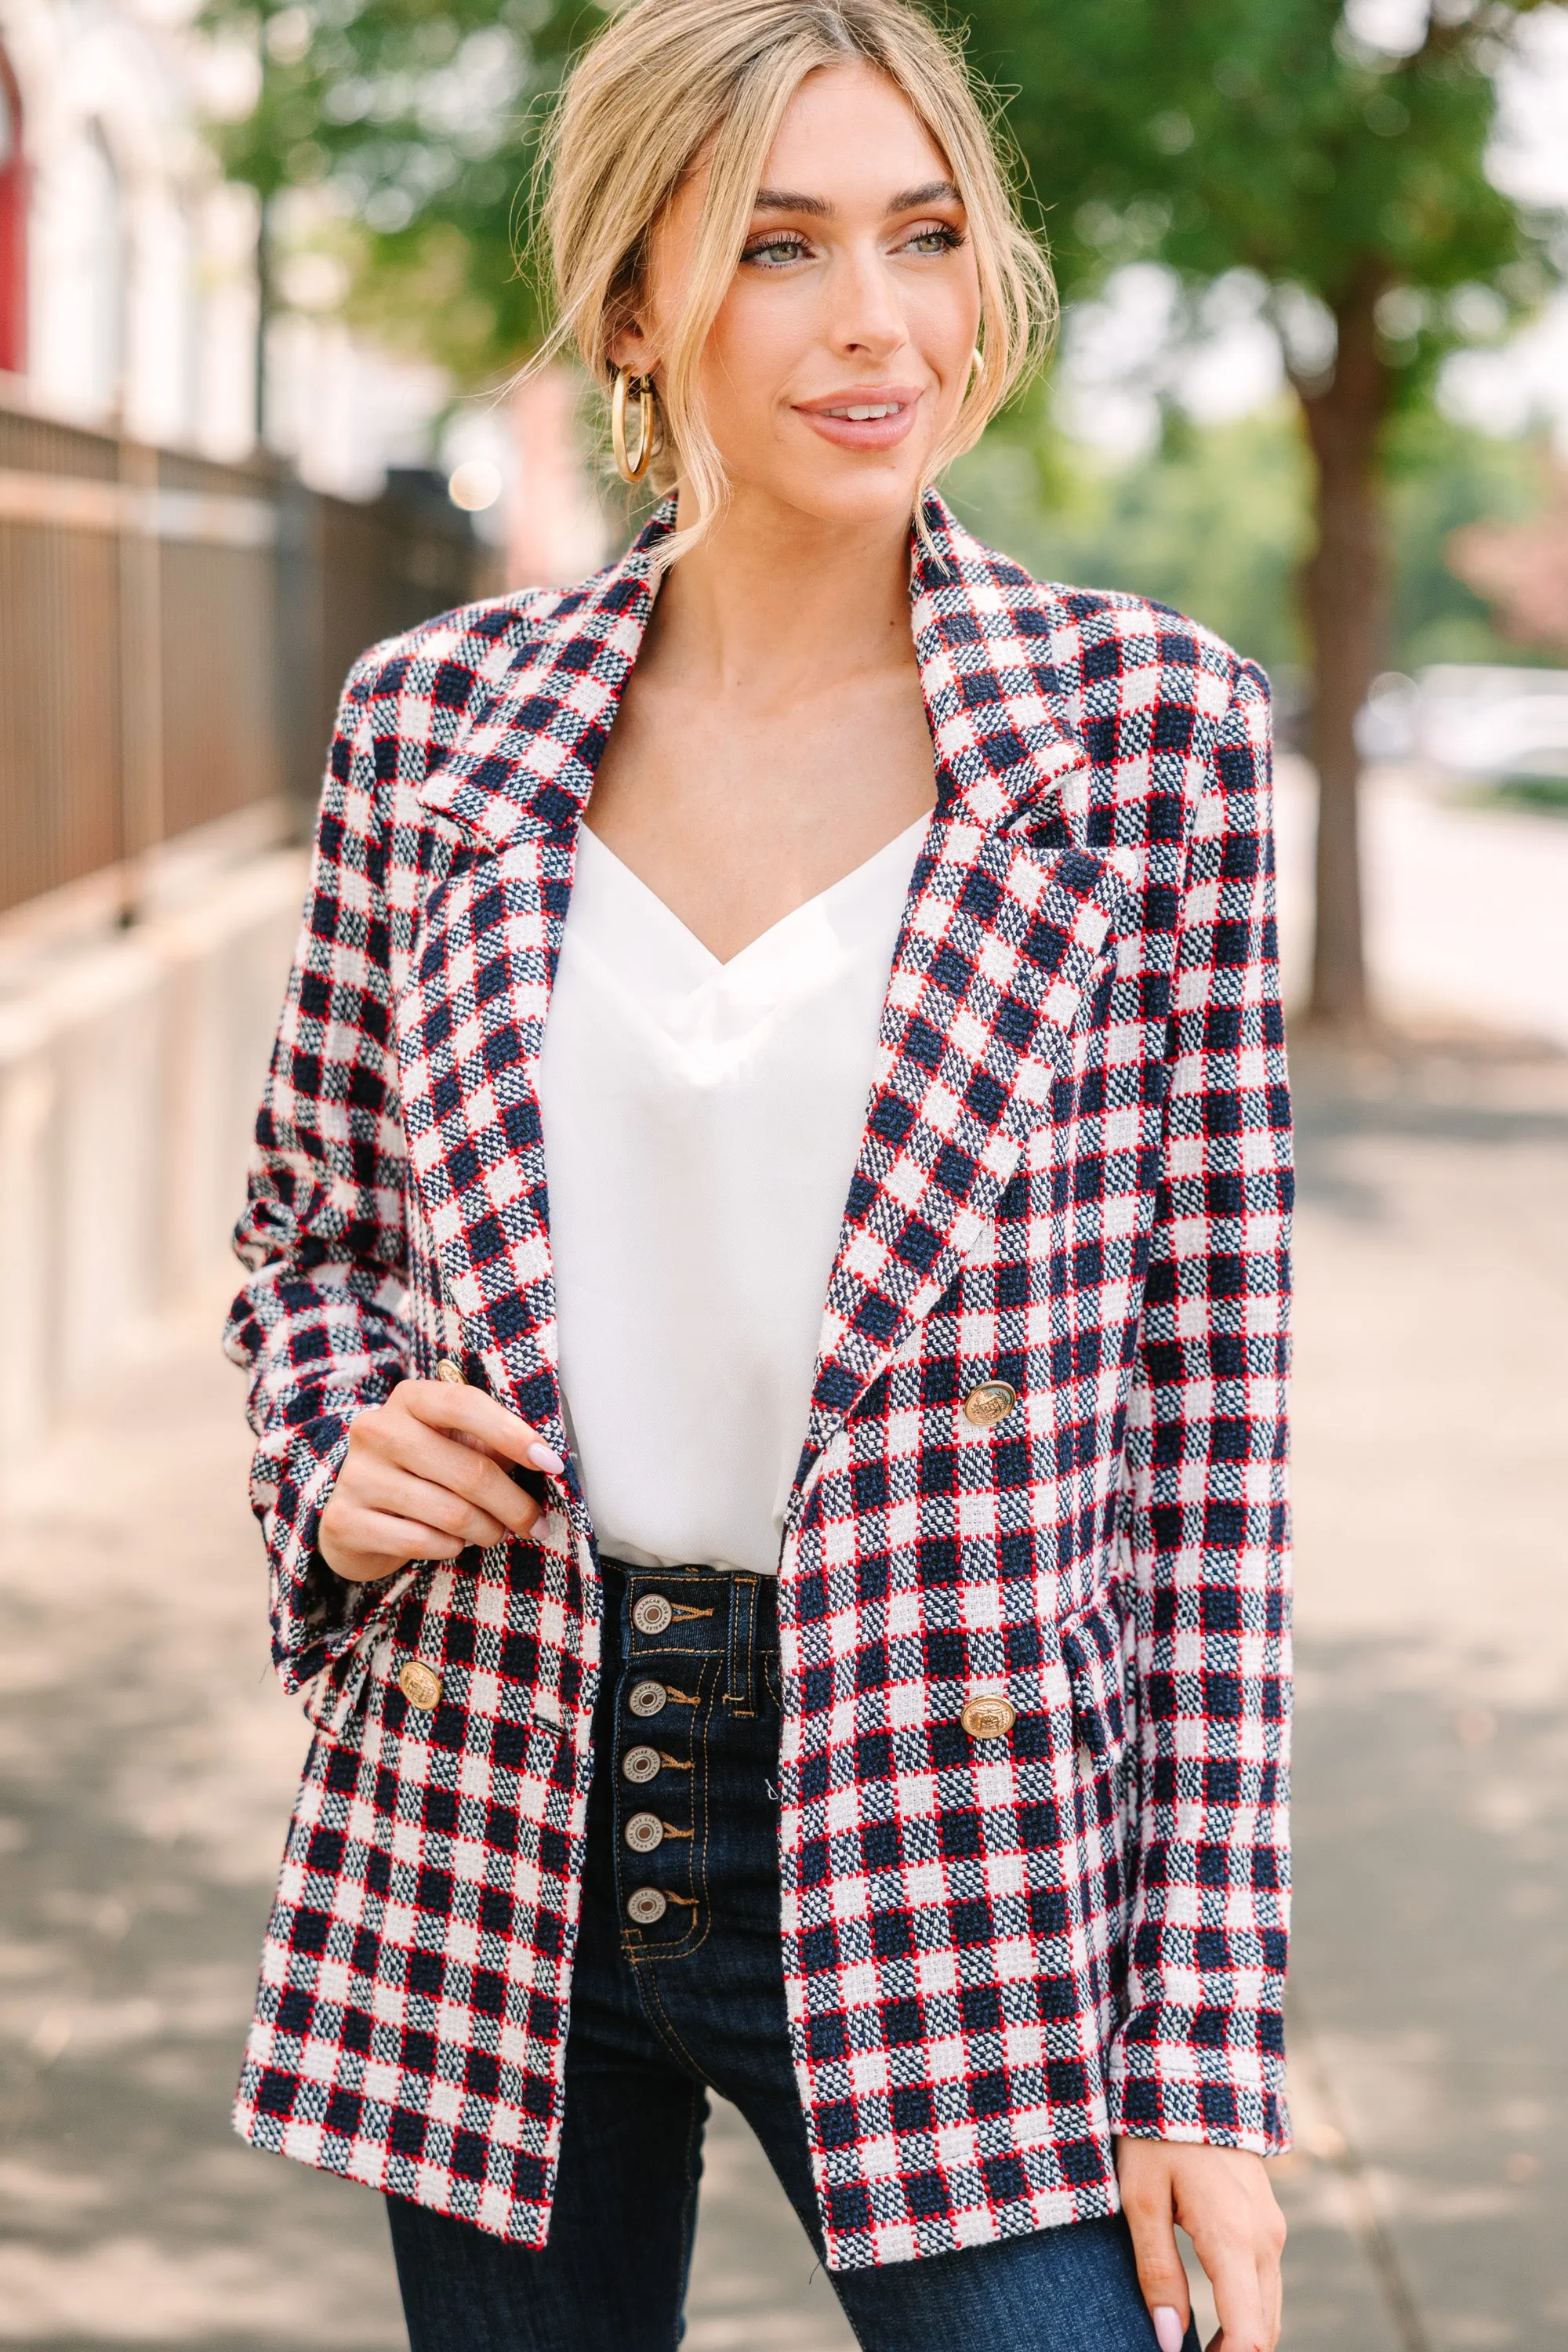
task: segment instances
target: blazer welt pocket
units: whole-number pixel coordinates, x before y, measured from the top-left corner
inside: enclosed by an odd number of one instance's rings
[[[1098,1770],[1115,1767],[1127,1744],[1131,1727],[1128,1693],[1132,1660],[1133,1626],[1127,1601],[1120,1587],[1109,1587],[1085,1608],[1058,1627],[1058,1637],[1071,1690],[1075,1739],[1080,1748],[1087,1748]]]
[[[1071,1059],[1071,1036],[1126,938],[1137,928],[1137,904],[1123,877],[1107,862],[1079,847],[1046,850],[1001,835],[960,890],[957,912],[973,916],[986,941],[975,955],[975,967],[1001,990],[1009,1007],[1032,1007],[1034,1027],[1027,1055],[1048,1067],[1065,1068]]]

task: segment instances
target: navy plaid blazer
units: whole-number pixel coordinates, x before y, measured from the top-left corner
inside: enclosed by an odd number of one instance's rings
[[[1114,2210],[1113,2133],[1280,2149],[1288,1677],[1286,1441],[1289,1122],[1274,932],[1267,682],[1207,632],[1139,597],[1042,585],[969,536],[933,495],[912,548],[911,616],[939,788],[896,949],[781,1557],[783,1940],[792,2044],[831,2263],[856,2267],[923,2256]],[[665,509],[625,558],[576,589],[515,593],[432,621],[364,656],[346,686],[323,795],[303,929],[261,1111],[228,1349],[247,1368],[278,1668],[317,1727],[284,1856],[237,2114],[246,2137],[536,2247],[549,2222],[591,1755],[601,1591],[593,1531],[569,1459],[532,1537],[353,1589],[324,1570],[314,1536],[355,1414],[447,1354],[563,1452],[544,1158],[534,1079],[584,803],[653,601],[649,555],[672,525]],[[1008,1737],[970,1738],[965,1702],[998,1694],[1016,1713]],[[984,1381],[1016,1391],[1004,1419],[976,1426],[963,1401]]]

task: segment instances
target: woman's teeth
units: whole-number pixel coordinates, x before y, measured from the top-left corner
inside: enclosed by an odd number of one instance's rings
[[[823,413],[835,417],[856,421],[868,421],[876,420],[901,413],[902,403],[875,405],[858,404],[830,408]]]

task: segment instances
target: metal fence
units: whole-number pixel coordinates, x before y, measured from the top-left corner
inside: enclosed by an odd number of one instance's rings
[[[213,821],[280,801],[300,819],[314,800],[337,688],[351,661],[367,644],[487,590],[489,560],[464,518],[422,478],[395,478],[384,497],[363,508],[305,489],[270,461],[229,467],[43,418],[0,394],[0,913],[109,869],[120,872],[130,906],[141,861],[163,845]]]

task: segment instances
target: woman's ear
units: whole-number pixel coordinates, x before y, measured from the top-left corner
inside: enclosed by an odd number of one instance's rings
[[[630,320],[611,337],[606,347],[607,356],[614,366],[641,376],[650,375],[658,362],[647,337],[637,320]]]

